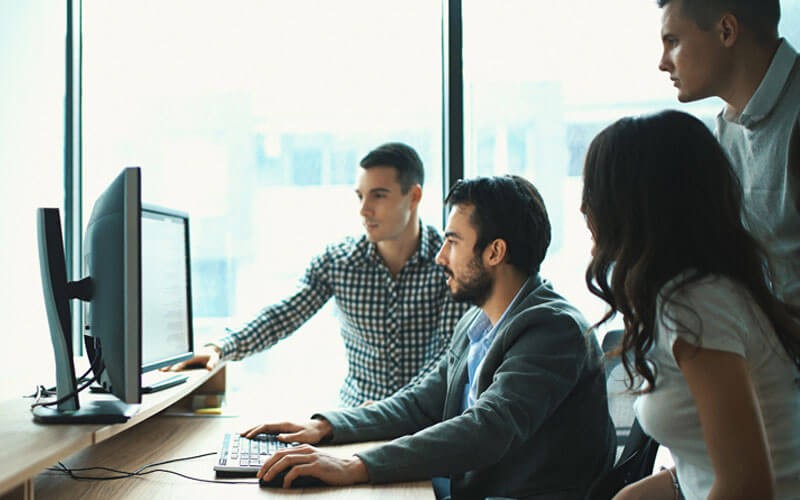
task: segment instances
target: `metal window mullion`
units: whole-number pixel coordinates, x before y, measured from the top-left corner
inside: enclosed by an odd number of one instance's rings
[[[66,0],[66,15],[65,96],[64,111],[65,115],[64,136],[64,194],[65,246],[68,280],[76,280],[81,278],[83,273],[82,264],[82,147],[81,104],[82,84],[81,79],[82,65],[82,26],[81,17],[82,0]],[[71,307],[73,350],[75,354],[82,354],[81,330],[82,318],[82,307],[73,300]]]
[[[442,50],[443,58],[442,71],[443,103],[442,107],[443,115],[442,157],[443,180],[442,185],[444,198],[454,182],[464,177],[464,128],[463,83],[463,33],[462,0],[443,0],[442,29]],[[443,211],[443,220],[446,221],[447,214],[444,206]]]

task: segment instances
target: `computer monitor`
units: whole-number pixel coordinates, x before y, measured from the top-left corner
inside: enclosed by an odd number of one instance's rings
[[[189,217],[187,213],[152,205],[143,205],[141,222],[142,242],[142,373],[189,359],[193,356],[193,335],[189,226]]]
[[[142,280],[141,175],[139,167],[125,168],[95,202],[84,236],[84,263],[88,276],[77,282],[67,282],[64,248],[58,209],[46,208],[37,210],[40,265],[47,314],[56,365],[56,407],[38,406],[33,409],[35,421],[46,423],[105,423],[124,422],[137,411],[141,400]],[[69,301],[72,297],[84,301],[84,335],[89,360],[99,383],[115,397],[97,396],[80,406],[74,369],[70,327],[71,323]]]

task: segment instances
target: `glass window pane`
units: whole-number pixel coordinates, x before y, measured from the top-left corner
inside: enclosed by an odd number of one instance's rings
[[[38,259],[36,220],[36,207],[60,207],[63,222],[63,158],[65,19],[65,7],[52,1],[38,0],[19,2],[12,0],[0,0],[0,128],[0,242],[0,260],[3,264],[3,285],[0,289],[0,315],[5,321],[3,370],[0,385],[0,400],[15,398],[33,392],[36,384],[55,384],[54,362],[43,298]]]
[[[332,2],[238,0],[224,4],[181,0],[132,2],[84,1],[84,161],[86,214],[99,191],[125,165],[142,166],[143,200],[191,213],[195,319],[198,344],[224,334],[223,329],[249,317],[259,308],[282,298],[294,285],[314,254],[345,235],[362,233],[353,187],[359,159],[375,146],[386,141],[404,141],[416,148],[425,162],[427,176],[422,211],[423,221],[441,227],[441,16],[439,2],[416,0],[403,3],[350,0]],[[296,352],[335,353],[335,367],[324,357],[318,361],[343,374],[337,322],[329,312],[312,321],[307,330],[286,343],[300,346]],[[249,359],[241,365],[257,374],[267,362]],[[341,377],[331,376],[330,394],[334,402]],[[270,356],[273,367],[282,362]]]
[[[622,116],[673,108],[692,112],[712,127],[723,102],[717,98],[681,105],[666,74],[659,71],[661,10],[654,3],[637,0],[555,2],[544,0],[507,0],[503,2],[464,0],[465,176],[517,173],[526,176],[541,190],[547,204],[553,227],[553,241],[543,268],[543,276],[552,280],[557,288],[580,307],[590,321],[598,321],[606,306],[587,291],[583,278],[592,240],[579,211],[583,160],[590,140],[603,128]],[[782,1],[783,13],[781,30],[797,48],[800,41],[800,0]]]

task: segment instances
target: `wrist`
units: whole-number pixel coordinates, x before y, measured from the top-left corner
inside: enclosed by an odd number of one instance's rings
[[[672,468],[662,467],[660,469],[661,472],[666,472],[667,476],[669,479],[675,500],[683,500],[683,495],[677,478],[676,471]]]
[[[215,344],[210,343],[204,345],[204,348],[209,351],[212,352],[216,353],[217,356],[221,358],[222,356],[222,350],[219,346]]]
[[[367,468],[363,461],[357,456],[355,455],[348,459],[347,460],[347,464],[348,476],[352,479],[354,483],[364,483],[369,482],[369,477]]]
[[[332,437],[333,431],[332,423],[323,417],[319,416],[315,416],[311,418],[315,428],[319,433],[319,440],[322,441],[328,439]]]

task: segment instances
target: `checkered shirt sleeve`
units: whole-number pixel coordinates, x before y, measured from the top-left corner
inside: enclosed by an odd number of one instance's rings
[[[295,331],[325,305],[332,295],[332,288],[329,284],[331,263],[329,252],[326,252],[314,258],[300,281],[296,290],[291,296],[275,304],[263,308],[256,317],[247,323],[242,329],[233,332],[215,343],[221,348],[223,359],[239,360],[268,348]]]
[[[354,406],[368,400],[377,400],[389,396],[410,383],[414,383],[434,368],[445,351],[456,323],[469,306],[454,303],[447,287],[444,273],[433,260],[443,240],[434,227],[422,226],[420,248],[409,260],[396,277],[392,276],[367,238],[351,239],[327,247],[324,253],[314,259],[301,280],[298,291],[286,300],[266,308],[248,325],[218,342],[226,359],[240,359],[254,352],[265,349],[291,333],[323,306],[331,296],[335,298],[347,363],[347,374],[340,391],[340,400],[344,406]]]

